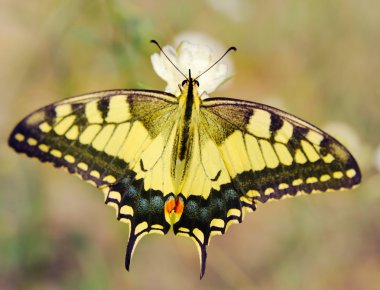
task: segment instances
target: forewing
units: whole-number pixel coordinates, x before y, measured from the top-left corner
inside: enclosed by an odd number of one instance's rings
[[[164,216],[164,193],[174,192],[168,170],[162,171],[171,165],[168,157],[171,153],[171,149],[167,147],[172,130],[175,125],[174,113],[177,108],[177,98],[168,94],[152,91],[114,90],[102,92],[71,98],[49,105],[30,114],[16,126],[9,139],[9,145],[18,152],[25,153],[30,157],[35,157],[44,162],[52,163],[57,167],[66,168],[70,174],[75,174],[104,191],[106,198],[105,202],[115,207],[118,219],[130,223],[131,227],[126,259],[127,270],[136,242],[145,234],[155,232],[164,234],[171,228]]]
[[[202,110],[207,121],[210,125],[210,134],[217,143],[235,188],[243,195],[255,201],[263,202],[304,193],[322,192],[350,188],[360,183],[361,177],[359,168],[355,160],[348,150],[335,139],[316,127],[296,117],[275,108],[256,103],[226,99],[210,99],[203,102]],[[219,131],[213,129],[217,124],[226,129]]]

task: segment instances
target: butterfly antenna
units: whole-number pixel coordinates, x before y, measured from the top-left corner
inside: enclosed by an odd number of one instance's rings
[[[151,40],[150,42],[156,45],[163,54],[167,59],[180,74],[187,80],[188,80],[188,76],[187,78],[186,75],[182,72],[181,71],[172,61],[166,54],[163,50],[159,44],[156,40]]]
[[[233,47],[228,48],[226,52],[216,61],[208,68],[196,77],[194,80],[196,80],[201,76],[207,72],[223,59],[230,51],[237,51],[237,48],[232,46]]]

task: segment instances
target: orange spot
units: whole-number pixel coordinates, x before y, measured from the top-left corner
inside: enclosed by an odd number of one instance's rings
[[[175,208],[176,206],[174,197],[171,197],[166,201],[165,206],[165,210],[167,213],[171,213]]]
[[[182,214],[184,208],[184,204],[181,198],[177,198],[176,200],[175,211],[178,214]]]
[[[166,201],[165,206],[165,211],[170,214],[171,213],[174,211],[177,214],[182,214],[184,208],[184,204],[182,198],[177,198],[171,197]]]

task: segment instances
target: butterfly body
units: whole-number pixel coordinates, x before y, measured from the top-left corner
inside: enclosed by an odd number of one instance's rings
[[[125,263],[128,270],[133,252],[139,240],[149,233],[166,234],[172,226],[175,234],[190,237],[199,249],[202,276],[205,270],[206,248],[212,236],[223,234],[232,223],[241,223],[246,213],[255,210],[257,204],[290,196],[350,188],[360,183],[361,177],[358,165],[346,148],[326,133],[304,121],[280,110],[253,102],[221,98],[200,99],[196,83],[190,76],[182,88],[182,93],[178,96],[157,91],[137,90],[116,90],[100,92],[67,99],[44,107],[29,115],[16,126],[9,139],[9,145],[17,151],[64,168],[101,189],[105,195],[105,202],[115,208],[119,220],[130,224],[130,233]]]
[[[182,181],[185,174],[185,170],[188,164],[188,160],[191,153],[192,145],[194,139],[194,135],[198,118],[200,104],[201,100],[196,89],[195,83],[190,78],[189,83],[190,84],[185,86],[181,94],[178,98],[179,106],[179,116],[177,133],[177,137],[174,148],[175,148],[176,154],[172,160],[173,164],[172,165],[175,180]]]

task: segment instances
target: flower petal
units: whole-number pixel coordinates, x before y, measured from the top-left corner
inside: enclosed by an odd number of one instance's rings
[[[215,45],[214,40],[210,41],[203,35],[198,34],[188,38],[194,41],[183,40],[178,43],[177,50],[170,46],[163,47],[164,52],[183,74],[188,76],[190,69],[192,78],[196,78],[214,64],[221,55],[220,50],[224,51],[219,44]],[[151,59],[154,70],[167,84],[165,91],[178,95],[180,92],[178,85],[182,83],[183,79],[183,75],[168,61],[162,52],[151,55]],[[232,67],[232,63],[227,64],[229,58],[225,57],[222,61],[217,64],[198,79],[200,85],[198,89],[199,93],[203,96],[208,96],[202,92],[210,93],[230,77],[228,67]],[[210,45],[204,45],[205,42]]]

